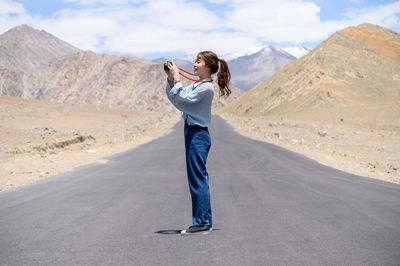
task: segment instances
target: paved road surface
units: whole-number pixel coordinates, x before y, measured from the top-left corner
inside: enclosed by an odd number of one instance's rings
[[[34,184],[0,193],[0,265],[225,265],[400,265],[400,186],[352,175],[323,166],[302,156],[282,149],[276,146],[248,139],[237,134],[220,117],[214,117],[211,133],[213,144],[208,161],[214,218],[214,230],[211,235],[193,236],[181,236],[175,233],[191,224],[191,208],[185,171],[182,129],[183,124],[179,123],[171,134],[124,153],[111,157],[107,164],[92,165]]]

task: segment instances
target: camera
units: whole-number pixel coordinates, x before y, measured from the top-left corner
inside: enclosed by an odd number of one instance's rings
[[[166,63],[164,63],[164,70],[169,71],[168,64]]]

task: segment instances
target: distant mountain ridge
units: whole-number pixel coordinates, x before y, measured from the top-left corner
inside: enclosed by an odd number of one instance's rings
[[[251,47],[244,50],[232,53],[226,54],[222,56],[224,60],[230,61],[238,58],[244,56],[248,56],[256,53],[265,48],[266,47]]]
[[[83,51],[68,44],[54,36],[43,31],[36,30],[26,25],[13,28],[0,36],[0,94],[10,96],[48,100],[60,102],[83,103],[100,105],[124,107],[147,111],[176,112],[175,108],[169,103],[165,93],[166,77],[162,65],[132,56],[126,55],[118,55],[98,54],[88,51]],[[217,91],[213,103],[213,109],[221,108],[244,93],[233,86],[233,95],[228,98],[219,98]]]
[[[324,109],[354,106],[354,108],[371,108],[379,103],[387,103],[392,108],[399,109],[400,95],[400,35],[385,28],[370,24],[363,24],[357,27],[349,27],[334,34],[312,51],[299,59],[288,64],[272,76],[258,85],[242,97],[226,107],[224,111],[238,115],[255,116],[278,115],[290,114],[302,112],[313,112]]]
[[[231,71],[232,77],[232,83],[236,86],[246,91],[250,90],[252,88],[260,82],[277,72],[280,68],[296,59],[296,58],[289,54],[279,49],[274,48],[271,46],[262,49],[255,53],[248,55],[241,56],[228,62]]]
[[[221,57],[227,61],[230,69],[232,78],[231,83],[235,86],[245,91],[248,91],[260,82],[263,81],[288,63],[303,55],[308,53],[310,50],[300,46],[292,47],[291,49],[287,48],[287,52],[283,49],[275,48],[271,46],[268,46],[263,48],[259,47],[255,47]],[[193,69],[193,62],[196,56],[197,55],[187,55],[181,58],[174,59],[177,65],[187,70],[192,71]],[[165,62],[165,57],[152,60],[154,62]],[[292,55],[293,52],[296,56]]]

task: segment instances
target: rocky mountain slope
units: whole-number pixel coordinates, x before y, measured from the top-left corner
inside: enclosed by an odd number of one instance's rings
[[[112,55],[104,54],[100,55],[89,51],[85,51],[57,60],[37,69],[25,77],[24,83],[31,88],[26,91],[25,97],[60,102],[80,103],[89,104],[110,106],[119,106],[128,107],[139,110],[159,111],[162,110],[171,110],[167,97],[163,97],[165,93],[164,88],[165,79],[164,74],[160,69],[160,65],[150,63],[146,60],[126,55]]]
[[[389,30],[375,25],[363,24],[357,27],[350,27],[334,34],[310,53],[284,67],[274,75],[258,85],[223,111],[238,115],[253,116],[280,115],[307,112],[314,113],[318,110],[326,110],[330,108],[365,108],[365,115],[370,115],[372,108],[378,104],[389,107],[386,113],[391,113],[390,108],[400,109],[400,38],[398,33]]]
[[[22,25],[13,28],[1,35],[0,36],[0,67],[23,72],[28,72],[49,62],[57,58],[75,53],[81,50],[44,31],[35,30],[27,25]]]
[[[7,38],[2,35],[0,39],[12,40],[0,45],[0,50],[8,50],[12,56],[20,53],[25,55],[24,60],[14,60],[13,57],[0,54],[0,83],[0,94],[10,96],[48,100],[59,102],[80,103],[110,106],[111,107],[120,106],[145,111],[153,111],[168,112],[175,111],[174,107],[170,104],[165,94],[166,77],[162,65],[132,56],[126,55],[118,55],[98,54],[88,51],[82,51],[75,49],[69,50],[65,47],[71,47],[50,34],[32,29],[28,26],[20,26],[5,33]],[[217,92],[213,102],[214,109],[221,108],[244,93],[240,90],[232,87],[233,91],[232,97],[219,99]],[[14,51],[9,44],[17,42],[27,43]]]

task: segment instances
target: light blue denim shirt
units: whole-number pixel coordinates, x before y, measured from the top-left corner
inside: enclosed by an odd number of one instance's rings
[[[168,98],[174,106],[182,112],[182,116],[185,121],[190,125],[196,125],[204,127],[209,127],[211,120],[211,110],[212,102],[214,94],[214,87],[212,82],[196,82],[187,87],[183,87],[182,83],[178,82],[171,88],[167,79],[166,91]],[[209,78],[204,81],[211,80],[211,78]]]

